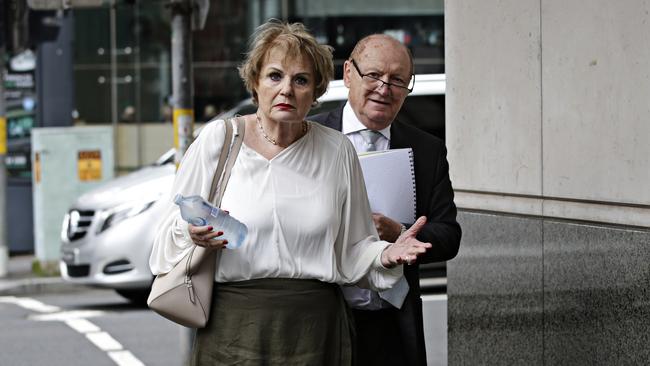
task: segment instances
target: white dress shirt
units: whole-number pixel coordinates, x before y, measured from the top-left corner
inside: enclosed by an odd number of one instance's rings
[[[389,243],[379,240],[372,221],[361,170],[352,144],[340,133],[318,124],[309,122],[310,128],[307,134],[285,149],[272,159],[268,160],[244,144],[233,167],[221,207],[248,226],[248,235],[240,248],[222,250],[215,277],[216,282],[229,282],[260,278],[290,278],[313,279],[340,284],[360,283],[369,288],[384,289],[392,287],[402,276],[401,265],[389,270],[381,265],[381,253]],[[150,258],[150,266],[153,274],[166,273],[188,253],[193,244],[188,232],[188,224],[180,217],[179,208],[171,201],[175,194],[208,196],[225,133],[223,120],[207,124],[187,151],[181,163],[156,236]]]
[[[376,310],[393,307],[400,308],[409,289],[408,284],[403,276],[398,283],[390,290],[380,293],[355,286],[346,286],[342,288],[344,296],[349,305],[354,308],[368,310]],[[348,101],[343,109],[342,122],[342,131],[353,144],[357,151],[365,151],[366,142],[359,132],[368,129],[359,120]],[[390,147],[390,126],[378,131],[382,135],[375,143],[376,151],[388,150]]]
[[[348,101],[343,109],[342,122],[342,133],[347,136],[354,146],[357,151],[362,151],[362,146],[366,143],[359,131],[368,129],[359,121]],[[390,126],[378,131],[383,136],[375,142],[376,151],[388,150],[390,147]]]

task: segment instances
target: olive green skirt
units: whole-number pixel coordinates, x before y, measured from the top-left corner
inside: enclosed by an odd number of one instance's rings
[[[239,365],[322,365],[343,366],[352,364],[352,336],[348,310],[338,285],[312,280],[286,279],[259,279],[246,281],[215,285],[210,318],[206,327],[198,330],[193,344],[191,366]]]

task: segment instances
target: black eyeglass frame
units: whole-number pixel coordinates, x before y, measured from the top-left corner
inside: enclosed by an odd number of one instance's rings
[[[383,84],[379,87],[386,85],[384,86],[390,87],[394,87],[406,90],[410,93],[413,91],[415,83],[415,74],[411,73],[411,80],[413,80],[413,84],[410,88],[407,86],[401,86],[390,82],[386,82],[382,80],[379,78],[374,77],[367,74],[363,74],[360,70],[356,62],[352,57],[350,60],[352,63],[357,72],[362,79],[366,77],[371,79],[382,83]]]

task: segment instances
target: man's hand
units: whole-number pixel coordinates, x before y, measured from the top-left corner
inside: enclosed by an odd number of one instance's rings
[[[398,238],[401,232],[401,224],[379,213],[373,213],[372,216],[375,226],[381,240],[384,240],[390,242],[395,242]]]
[[[427,249],[431,248],[433,244],[421,242],[415,238],[420,229],[426,224],[426,216],[421,216],[415,223],[398,238],[396,242],[387,247],[382,253],[381,258],[381,262],[385,267],[390,268],[403,263],[411,264],[415,262],[418,255],[425,253]]]

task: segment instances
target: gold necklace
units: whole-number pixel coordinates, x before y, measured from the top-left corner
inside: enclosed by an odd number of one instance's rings
[[[277,140],[267,135],[261,123],[261,119],[260,119],[259,115],[256,114],[256,118],[257,124],[259,128],[264,139],[274,145],[278,145]],[[309,126],[306,121],[302,120],[302,132],[303,136],[308,132]]]

